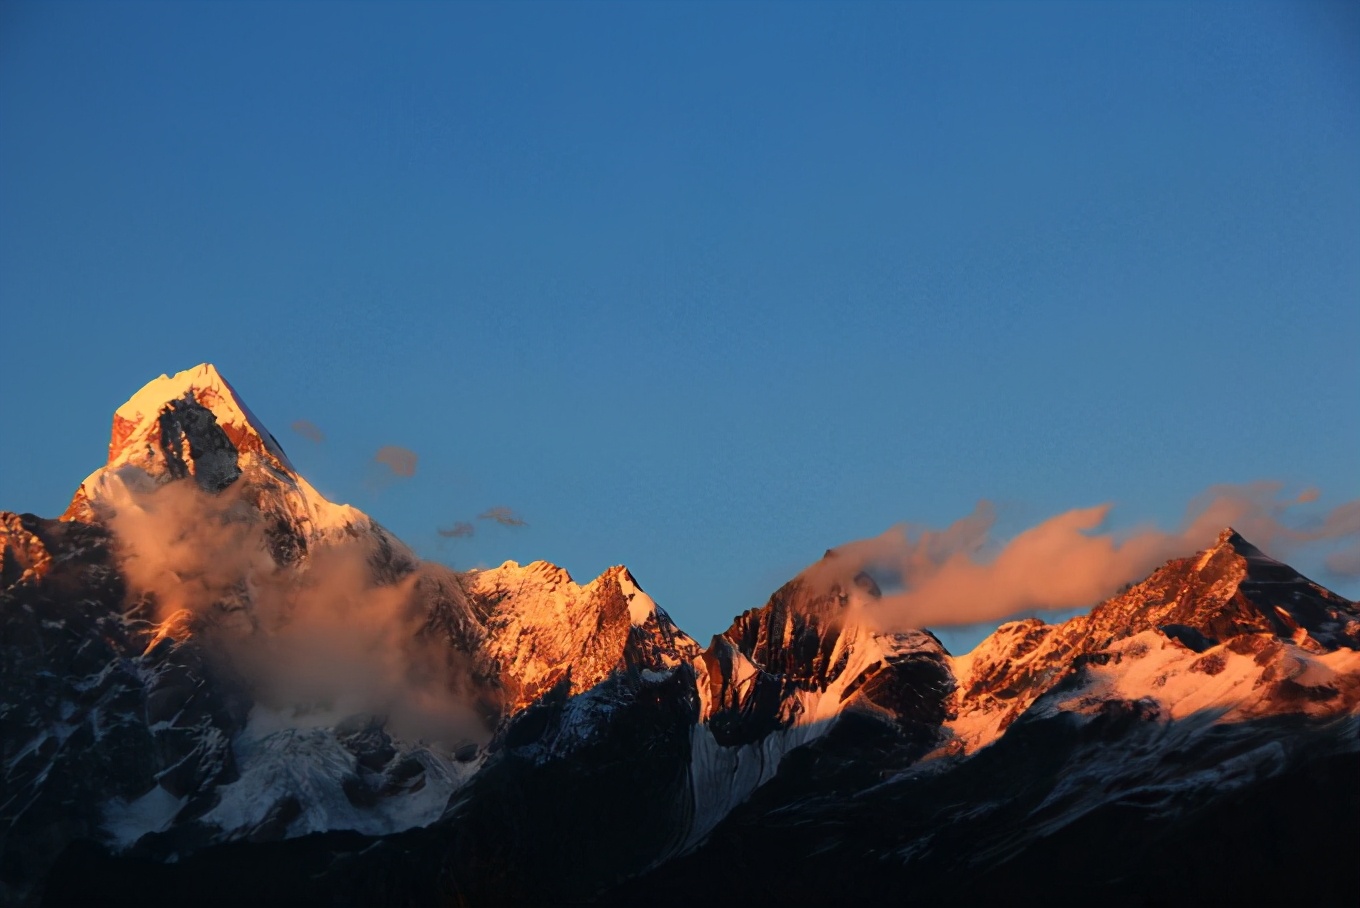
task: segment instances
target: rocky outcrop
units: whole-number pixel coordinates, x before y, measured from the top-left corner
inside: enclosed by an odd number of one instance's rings
[[[1093,608],[1091,612],[1054,626],[1035,619],[1004,624],[969,654],[952,660],[958,683],[956,728],[971,748],[988,744],[1058,684],[1081,685],[1077,676],[1151,648],[1182,654],[1185,670],[1216,673],[1234,654],[1249,651],[1264,664],[1267,651],[1284,658],[1307,661],[1327,652],[1360,650],[1360,614],[1355,605],[1307,579],[1288,566],[1265,555],[1229,527],[1210,548],[1191,556],[1172,560],[1142,582]],[[1153,681],[1176,667],[1169,664]],[[1138,637],[1141,643],[1124,643]]]
[[[666,674],[695,656],[700,648],[645,593],[624,567],[613,567],[584,587],[576,584],[566,570],[541,560],[522,567],[512,561],[493,569],[470,573],[464,580],[471,606],[487,629],[481,651],[495,663],[511,712],[522,710],[562,684],[570,696],[587,691],[620,671]]]
[[[1267,816],[1332,824],[1336,813],[1281,810],[1279,798],[1318,795],[1307,773],[1326,780],[1342,806],[1360,797],[1360,610],[1226,530],[1208,550],[1169,562],[1142,582],[1066,623],[1008,622],[969,654],[951,657],[928,630],[882,633],[872,621],[880,591],[866,575],[839,584],[815,564],[702,648],[619,566],[582,585],[547,561],[461,573],[426,562],[363,513],[319,496],[218,372],[207,365],[150,383],[115,414],[108,461],[81,485],[61,521],[0,512],[0,901],[88,902],[109,891],[135,891],[141,905],[182,901],[473,902],[653,901],[719,886],[720,898],[760,901],[952,900],[999,899],[1032,868],[1076,856],[1088,888],[1057,886],[1055,900],[1083,892],[1112,893],[1147,867],[1087,842],[1151,830],[1169,842],[1191,842],[1209,819],[1235,817],[1224,798],[1238,793]],[[274,666],[356,626],[368,634],[311,669],[366,696],[360,709],[323,684],[294,699],[280,693]],[[1272,856],[1246,839],[1232,859],[1269,864]],[[321,615],[317,641],[297,639],[306,615]],[[1147,852],[1192,877],[1173,849]]]

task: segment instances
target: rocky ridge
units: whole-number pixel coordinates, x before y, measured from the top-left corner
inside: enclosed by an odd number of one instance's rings
[[[1104,816],[1132,790],[1178,831],[1185,824],[1173,800],[1205,798],[1224,772],[1168,760],[1177,752],[1229,753],[1236,790],[1255,792],[1302,761],[1270,755],[1315,735],[1344,766],[1359,753],[1360,610],[1225,530],[1208,550],[1170,562],[1137,586],[1058,626],[1030,620],[1005,624],[971,653],[952,657],[929,632],[878,633],[870,619],[879,590],[867,577],[830,587],[803,573],[701,648],[618,566],[583,586],[547,561],[461,573],[423,562],[367,515],[319,496],[218,372],[209,365],[152,382],[115,414],[107,463],[82,483],[61,521],[0,512],[0,760],[0,892],[8,902],[81,901],[80,880],[163,879],[176,898],[258,900],[238,862],[274,868],[255,881],[309,900],[362,903],[400,874],[405,900],[527,901],[653,897],[661,885],[730,872],[732,850],[804,855],[808,871],[882,852],[845,829],[896,823],[898,856],[862,875],[865,898],[898,876],[958,869],[929,845],[939,823],[974,824],[1007,855],[1029,854],[1039,840],[1017,832],[1019,797],[1060,837],[1084,816]],[[362,565],[358,586],[400,604],[398,645],[428,677],[420,694],[457,702],[469,718],[438,742],[403,732],[395,716],[369,712],[289,720],[233,655],[232,640],[269,641],[271,601],[304,602],[337,560]],[[210,593],[184,607],[138,573],[128,538],[189,517],[257,553],[201,587]],[[1006,757],[997,778],[1052,751],[1027,784],[954,803],[951,786]],[[793,873],[784,901],[834,896]],[[757,833],[763,828],[799,830],[792,841]],[[1012,864],[977,864],[985,875]]]

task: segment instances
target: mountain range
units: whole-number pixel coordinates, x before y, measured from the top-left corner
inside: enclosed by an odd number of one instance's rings
[[[151,381],[114,414],[107,462],[82,482],[59,519],[0,511],[0,899],[9,904],[655,904],[1036,903],[1352,903],[1360,792],[1360,608],[1265,554],[1231,528],[1082,615],[1055,625],[1034,619],[1006,622],[968,654],[952,655],[929,630],[883,631],[873,617],[880,589],[868,574],[838,574],[833,551],[703,645],[684,633],[623,566],[583,584],[547,561],[462,572],[424,560],[365,513],[324,499],[293,467],[282,447],[211,365]]]

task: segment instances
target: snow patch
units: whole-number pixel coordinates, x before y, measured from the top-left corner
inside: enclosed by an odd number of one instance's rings
[[[628,600],[630,617],[632,625],[637,626],[645,625],[648,619],[655,614],[657,606],[653,599],[638,587],[633,577],[626,569],[620,568],[618,574],[618,583],[624,597]]]
[[[112,800],[104,806],[102,828],[110,837],[110,844],[117,850],[124,850],[132,846],[143,836],[149,833],[167,830],[187,799],[174,796],[157,784],[149,792],[131,801],[126,801],[120,798]]]
[[[380,797],[372,807],[357,807],[347,798],[344,785],[358,777],[357,761],[328,728],[290,728],[255,737],[249,727],[235,743],[234,750],[240,770],[239,780],[219,788],[220,802],[203,817],[204,822],[218,826],[226,837],[247,833],[265,821],[279,804],[294,798],[301,806],[301,813],[287,826],[287,838],[315,832],[350,829],[370,835],[383,835],[434,822],[442,813],[450,795],[480,767],[480,763],[457,764],[425,748],[409,748],[405,752],[421,762],[425,783],[412,791]]]
[[[273,437],[213,365],[206,363],[170,376],[164,374],[148,383],[115,411],[116,416],[136,426],[129,437],[138,437],[146,429],[154,429],[154,422],[169,403],[189,395],[213,413],[220,425],[231,424],[249,428],[260,438],[266,449],[290,471],[294,469]],[[120,456],[130,448],[125,445],[122,451],[110,451],[111,458]]]

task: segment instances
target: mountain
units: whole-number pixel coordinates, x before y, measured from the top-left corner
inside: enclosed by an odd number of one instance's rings
[[[730,813],[697,850],[603,894],[602,904],[681,904],[700,885],[736,903],[852,904],[906,898],[923,904],[1068,903],[1350,904],[1355,887],[1337,868],[1350,865],[1360,811],[1360,657],[1356,606],[1263,554],[1229,527],[1203,552],[1168,562],[1141,584],[1060,625],[1028,619],[1003,625],[971,653],[947,660],[957,684],[936,750],[920,758],[897,745],[806,748],[768,785]]]
[[[422,560],[367,514],[327,501],[297,473],[279,444],[211,365],[151,381],[114,415],[107,462],[80,485],[60,520],[0,511],[0,900],[15,904],[669,903],[700,897],[764,904],[913,899],[927,903],[1220,900],[1268,895],[1311,904],[1347,899],[1346,867],[1360,793],[1360,610],[1225,530],[1209,549],[1170,561],[1140,584],[1062,624],[1008,622],[967,655],[953,656],[927,630],[883,633],[873,620],[880,591],[867,575],[831,582],[832,552],[703,646],[687,636],[621,565],[583,585],[547,561],[460,573]]]

